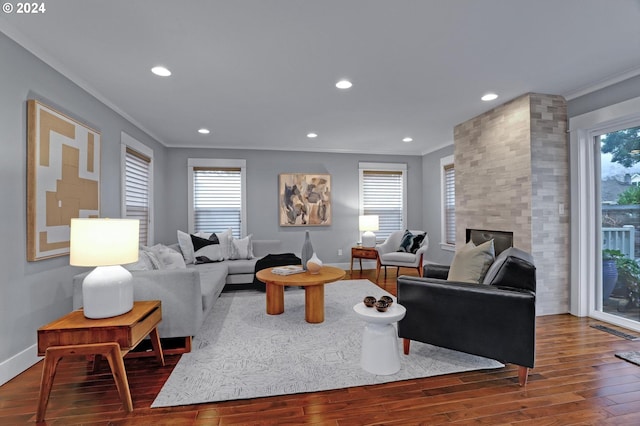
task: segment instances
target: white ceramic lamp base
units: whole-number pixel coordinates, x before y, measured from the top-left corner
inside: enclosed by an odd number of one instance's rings
[[[82,287],[83,295],[83,308],[85,317],[93,319],[107,318],[123,314],[130,311],[133,307],[133,286],[131,273],[121,266],[118,265],[114,266],[101,266],[97,267],[84,278]]]
[[[375,247],[376,245],[376,236],[373,232],[369,231],[365,231],[362,235],[362,246],[365,247]]]

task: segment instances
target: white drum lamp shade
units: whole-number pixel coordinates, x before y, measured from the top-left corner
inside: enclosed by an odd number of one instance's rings
[[[71,220],[70,233],[70,264],[74,266],[97,267],[84,278],[82,290],[83,294],[83,308],[85,317],[94,319],[111,317],[123,314],[131,310],[133,306],[133,287],[131,273],[120,265],[138,261],[139,227],[139,221],[135,219],[120,219],[76,218]]]
[[[359,230],[364,231],[362,235],[362,247],[375,247],[376,243],[376,235],[371,231],[377,231],[379,228],[379,217],[376,215],[359,215]]]

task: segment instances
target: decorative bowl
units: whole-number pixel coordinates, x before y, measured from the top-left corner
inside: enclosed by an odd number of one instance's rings
[[[376,309],[380,312],[386,312],[388,308],[388,304],[384,301],[382,300],[378,300],[375,304]]]
[[[376,298],[372,296],[366,296],[363,301],[364,305],[367,307],[374,307],[374,306],[376,302]]]
[[[389,308],[393,303],[393,299],[389,296],[383,295],[385,296],[381,296],[380,300],[385,301]]]

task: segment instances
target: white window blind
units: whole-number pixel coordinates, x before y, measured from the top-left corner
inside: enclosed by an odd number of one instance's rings
[[[453,164],[448,164],[444,166],[443,174],[444,172],[444,189],[443,187],[444,195],[444,231],[445,243],[448,244],[455,245],[456,232],[455,213],[455,169]]]
[[[204,167],[193,167],[193,223],[195,232],[222,232],[229,228],[232,229],[234,238],[240,238],[242,227],[242,168]]]
[[[378,215],[379,219],[379,230],[375,232],[376,236],[378,240],[384,240],[394,231],[404,229],[404,182],[403,171],[383,170],[362,170],[361,205],[361,210],[363,215]]]
[[[139,240],[140,244],[145,245],[149,244],[150,210],[150,169],[151,159],[144,155],[128,147],[127,146],[125,154],[125,218],[137,219],[140,221],[139,232]]]

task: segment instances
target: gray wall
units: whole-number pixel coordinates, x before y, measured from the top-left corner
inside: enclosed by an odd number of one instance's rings
[[[166,150],[130,123],[8,38],[0,32],[0,144],[2,151],[0,158],[0,184],[2,199],[0,206],[1,251],[0,260],[0,308],[0,383],[6,381],[6,372],[25,367],[18,360],[10,358],[35,345],[37,328],[72,310],[71,291],[71,276],[81,269],[68,266],[68,256],[32,262],[26,262],[26,161],[27,155],[26,132],[26,99],[36,99],[100,131],[102,139],[101,154],[101,212],[103,216],[120,217],[120,135],[122,130],[154,149],[156,171],[163,168]],[[157,192],[164,193],[164,181],[161,174],[156,174],[155,179]],[[156,208],[158,224],[165,221],[162,208]],[[24,358],[35,357],[34,348]]]
[[[567,103],[567,114],[569,118],[574,117],[601,108],[619,103],[640,96],[640,76],[636,76],[604,88],[570,100]]]
[[[247,172],[247,234],[253,234],[254,239],[281,239],[283,250],[300,253],[304,237],[302,230],[309,229],[313,246],[319,258],[325,263],[348,263],[350,259],[350,249],[359,239],[358,223],[359,205],[359,190],[358,163],[362,161],[369,162],[406,163],[408,171],[408,228],[420,229],[423,223],[422,214],[423,197],[422,190],[422,158],[417,156],[390,156],[346,154],[241,150],[196,149],[170,149],[168,155],[166,172],[171,178],[168,183],[166,195],[171,201],[166,203],[167,219],[163,230],[157,234],[157,241],[168,243],[176,241],[176,229],[188,231],[187,180],[187,158],[245,159]],[[282,173],[297,173],[327,173],[331,175],[332,207],[332,226],[278,227],[277,211],[278,175]],[[338,249],[343,249],[343,256],[338,256]]]
[[[429,246],[425,259],[429,262],[443,264],[450,264],[455,252],[441,249],[440,243],[443,239],[441,232],[441,218],[442,214],[441,199],[441,183],[440,160],[445,156],[453,155],[454,149],[453,144],[423,156],[422,160],[423,180],[423,229],[427,231],[430,237]]]

